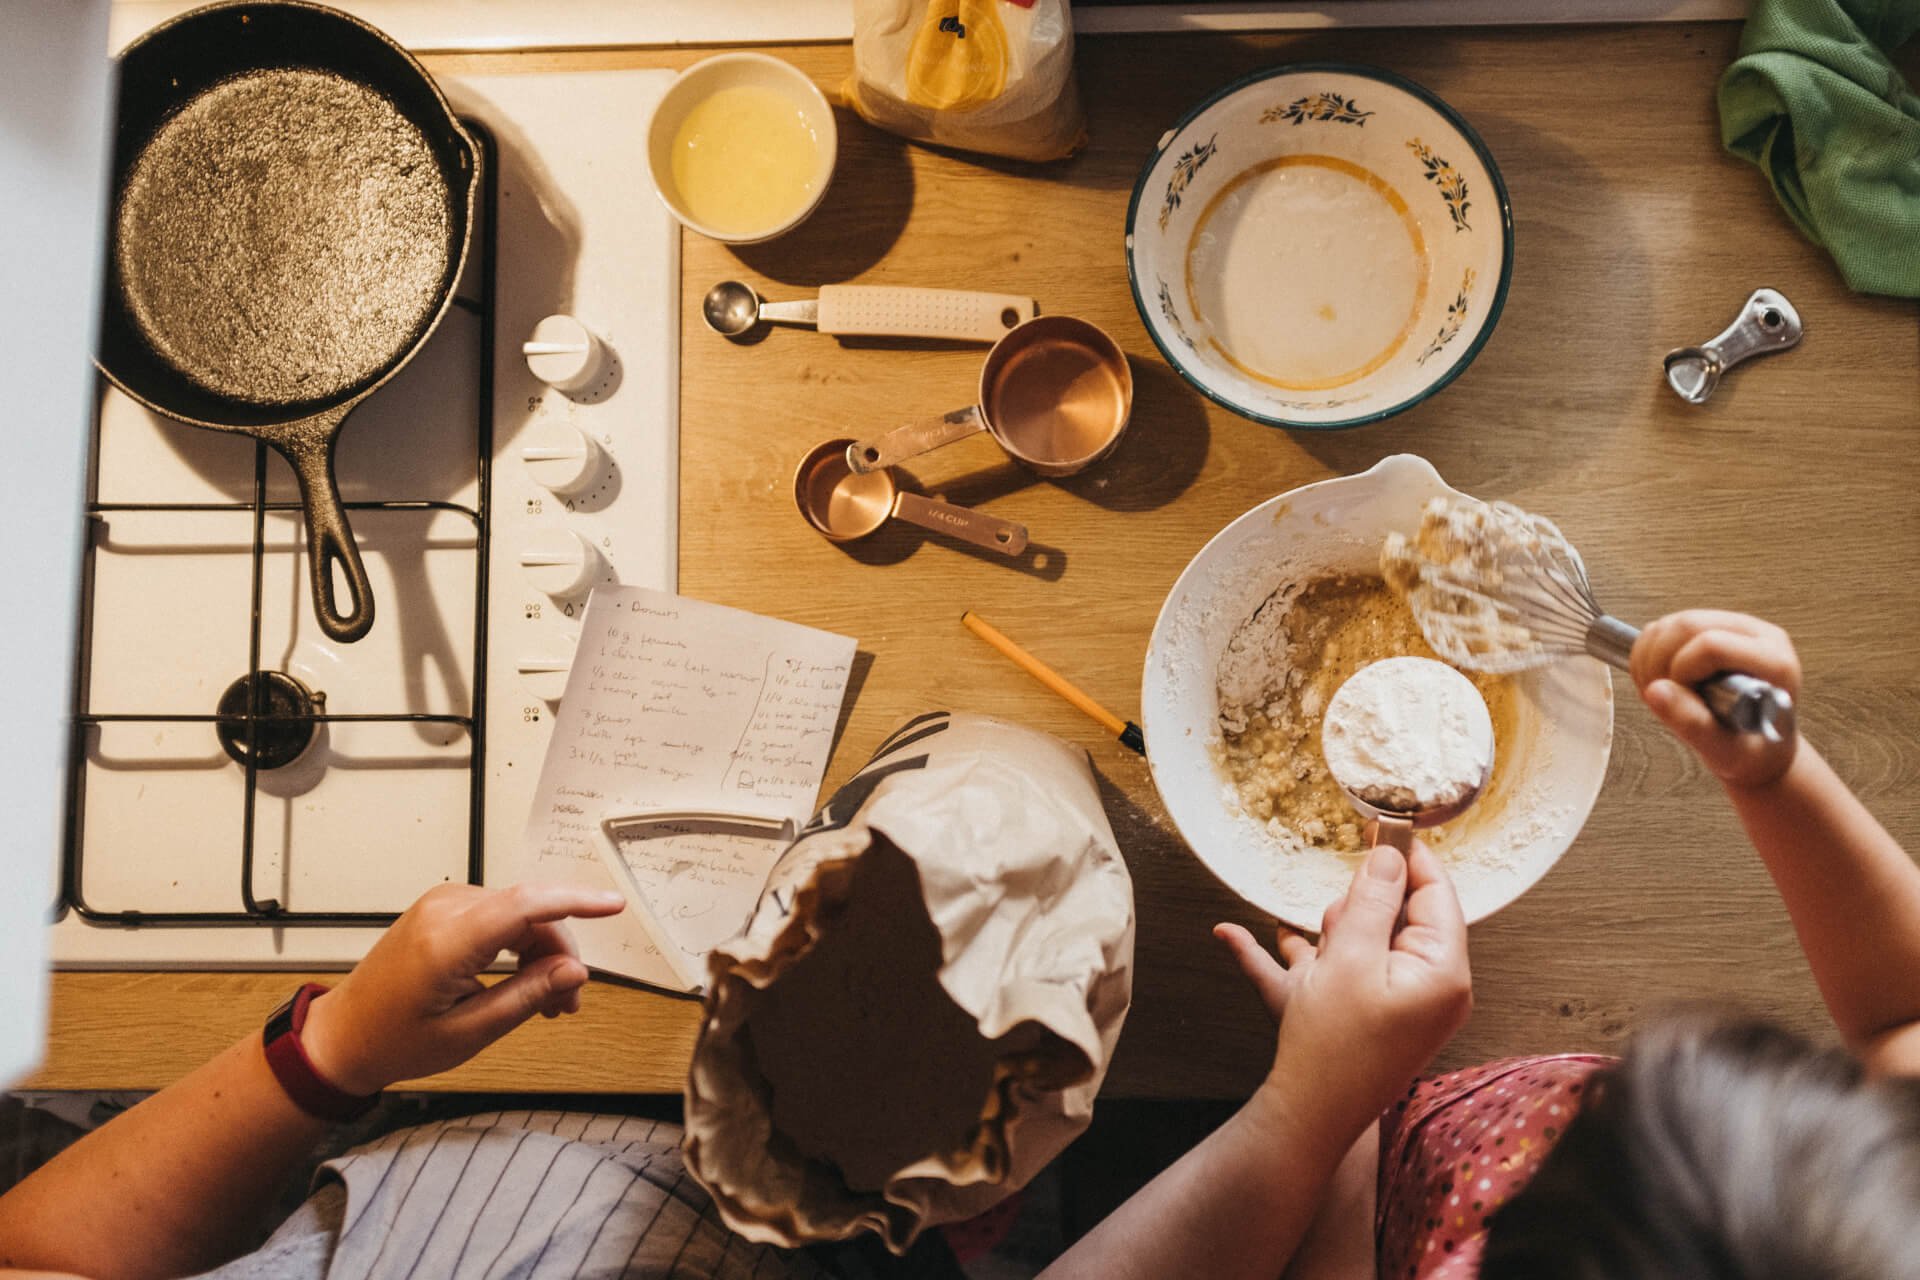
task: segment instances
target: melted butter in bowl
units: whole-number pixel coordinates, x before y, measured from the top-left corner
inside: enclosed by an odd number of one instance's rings
[[[776,237],[801,223],[818,205],[832,176],[838,141],[831,109],[812,81],[788,63],[762,54],[722,54],[686,68],[661,100],[648,127],[648,159],[654,182],[664,204],[682,224],[711,238],[731,243],[753,243]]]
[[[722,89],[695,105],[681,122],[672,147],[672,178],[680,196],[695,219],[726,234],[750,234],[789,222],[812,205],[817,194],[820,144],[806,113],[790,96],[760,85],[745,84]]]

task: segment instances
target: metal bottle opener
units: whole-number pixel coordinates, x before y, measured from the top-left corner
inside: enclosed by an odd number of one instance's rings
[[[1769,288],[1756,289],[1733,324],[1706,344],[1677,348],[1665,356],[1665,377],[1672,389],[1689,403],[1702,404],[1714,393],[1725,370],[1751,357],[1787,350],[1798,344],[1804,333],[1797,311],[1783,295]]]

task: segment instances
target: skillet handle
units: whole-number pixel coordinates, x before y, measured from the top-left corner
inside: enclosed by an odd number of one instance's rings
[[[290,463],[298,479],[303,501],[312,594],[316,618],[324,634],[338,643],[352,643],[367,635],[374,621],[374,603],[367,574],[338,495],[333,464],[333,440],[347,410],[341,408],[297,424],[285,437],[272,441]],[[335,599],[333,566],[337,563],[345,572],[350,600],[349,610],[342,614]]]

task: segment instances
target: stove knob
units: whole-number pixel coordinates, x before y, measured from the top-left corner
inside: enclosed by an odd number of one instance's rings
[[[559,599],[582,595],[600,580],[606,567],[604,559],[594,547],[578,534],[563,528],[538,531],[520,552],[519,561],[531,582],[549,596]]]
[[[567,423],[549,420],[531,429],[520,448],[520,455],[533,479],[551,492],[564,497],[580,493],[592,487],[600,479],[603,467],[602,450],[588,435]]]
[[[535,377],[564,393],[577,393],[588,390],[603,377],[606,369],[606,350],[598,338],[574,317],[563,314],[548,315],[538,323],[522,348],[528,366]]]
[[[522,685],[530,695],[551,705],[559,702],[564,692],[571,661],[563,657],[541,656],[524,656],[517,663]]]

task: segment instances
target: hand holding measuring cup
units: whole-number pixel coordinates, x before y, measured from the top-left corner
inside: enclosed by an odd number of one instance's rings
[[[975,404],[936,418],[908,423],[873,439],[851,443],[846,452],[849,469],[860,474],[872,473],[983,431],[990,433],[1009,455],[1043,476],[1073,475],[1111,453],[1128,425],[1134,381],[1125,355],[1107,333],[1088,322],[1067,316],[1041,316],[1018,326],[996,341],[983,365]]]

